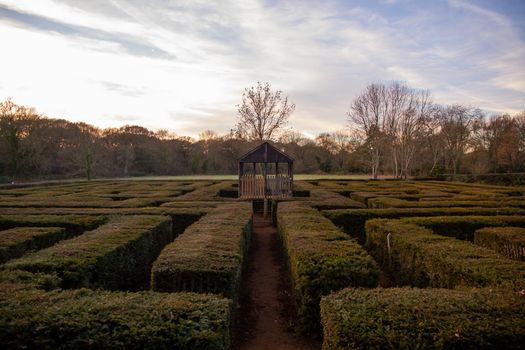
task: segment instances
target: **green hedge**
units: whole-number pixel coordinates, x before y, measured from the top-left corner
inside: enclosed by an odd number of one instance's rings
[[[203,295],[188,293],[171,294],[148,292],[139,293],[96,291],[86,289],[61,291],[21,290],[12,285],[1,284],[0,289],[0,341],[3,349],[193,349],[229,349],[231,344],[230,335],[230,300],[211,295]]]
[[[511,259],[525,261],[525,228],[517,227],[487,227],[475,231],[474,236],[474,243],[481,246],[491,249]]]
[[[330,190],[316,186],[311,183],[303,181],[296,181],[294,184],[294,189],[302,191],[308,191],[310,194],[308,201],[309,205],[320,210],[347,208],[363,208],[366,206],[361,203]]]
[[[488,207],[492,208],[507,207],[514,207],[525,208],[525,198],[508,200],[488,200],[483,198],[479,198],[474,200],[460,200],[453,198],[437,201],[433,200],[411,201],[399,198],[377,197],[379,198],[373,198],[368,200],[368,206],[372,208],[435,208],[440,207],[444,208],[451,207]]]
[[[0,232],[0,263],[3,263],[11,259],[17,258],[21,256],[26,252],[30,250],[39,250],[48,247],[61,240],[67,238],[66,232],[64,228],[56,227],[19,227],[1,231]]]
[[[229,297],[235,297],[240,280],[242,263],[247,252],[251,235],[251,203],[244,203],[227,204],[217,207],[190,227],[163,250],[153,265],[151,275],[152,290],[169,292],[178,291],[188,291],[221,293]]]
[[[66,229],[69,234],[74,235],[79,234],[86,230],[91,230],[105,223],[108,219],[104,216],[74,215],[67,215],[56,213],[59,215],[0,215],[0,229],[3,230],[16,227],[62,227]]]
[[[379,289],[353,289],[349,288],[323,298],[321,302],[321,314],[324,333],[323,350],[342,349],[522,349],[525,341],[525,299],[517,293],[496,292],[490,289],[473,289],[463,290],[399,288]]]
[[[3,266],[8,269],[20,269],[33,272],[57,273],[63,282],[62,288],[75,288],[82,287],[114,289],[132,289],[143,288],[149,277],[149,268],[163,247],[173,239],[172,223],[169,218],[162,216],[126,216],[112,218],[108,223],[94,230],[69,240],[62,241],[53,246],[11,261]]]
[[[450,217],[445,216],[441,217],[415,218],[405,218],[401,221],[408,223],[413,223],[426,228],[431,229],[434,233],[446,236],[454,237],[459,239],[473,241],[474,237],[474,232],[480,228],[493,226],[496,227],[512,226],[521,227],[525,227],[525,215],[521,216],[515,215],[511,216],[501,215],[495,216],[472,216]],[[498,214],[493,209],[493,214]]]
[[[365,224],[367,220],[377,218],[392,218],[415,217],[444,216],[486,215],[525,215],[525,210],[516,208],[500,208],[496,209],[490,208],[394,208],[390,209],[348,209],[323,211],[323,214],[333,222],[337,226],[343,228],[345,232],[358,239],[361,243],[365,243]]]
[[[374,219],[367,222],[366,227],[367,239],[366,248],[380,264],[384,270],[389,273],[397,284],[421,287],[436,287],[453,288],[459,286],[481,287],[488,286],[504,286],[518,290],[525,289],[525,270],[522,263],[503,258],[491,250],[477,246],[472,243],[434,234],[430,230],[411,224],[407,224],[399,220]]]
[[[301,328],[305,331],[315,330],[319,324],[319,303],[321,296],[343,288],[349,286],[375,287],[378,283],[379,270],[376,263],[356,241],[351,239],[337,228],[318,211],[303,204],[295,202],[280,202],[277,211],[277,224],[280,236],[286,253],[289,259],[294,299]]]
[[[33,273],[21,270],[0,270],[0,288],[6,288],[13,291],[18,290],[42,289],[46,290],[59,289],[62,282],[56,273],[49,274],[45,273]]]

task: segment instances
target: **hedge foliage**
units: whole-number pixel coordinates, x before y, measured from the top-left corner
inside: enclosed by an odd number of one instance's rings
[[[501,292],[488,289],[469,289],[463,290],[402,288],[376,289],[357,289],[349,288],[322,298],[321,304],[321,314],[324,333],[323,350],[342,349],[522,349],[525,341],[525,299],[517,293]]]
[[[376,263],[357,242],[339,230],[318,211],[298,202],[280,202],[277,211],[277,225],[284,248],[289,258],[291,276],[293,288],[293,295],[301,328],[305,331],[315,330],[319,324],[319,303],[321,296],[325,295],[348,286],[375,287],[378,283],[379,270]]]
[[[454,237],[459,239],[473,241],[474,239],[474,232],[480,228],[493,226],[494,227],[501,227],[510,226],[525,227],[525,215],[514,215],[510,216],[501,214],[497,216],[461,216],[451,217],[445,216],[418,218],[406,218],[401,220],[407,223],[413,223],[432,230],[433,232],[441,235]],[[498,214],[494,208],[492,215]]]
[[[17,227],[6,230],[0,232],[0,264],[14,258],[20,257],[29,250],[39,250],[50,246],[58,241],[66,238],[67,237],[65,229],[60,227]]]
[[[75,288],[82,287],[114,289],[134,289],[149,281],[149,268],[163,247],[173,239],[172,223],[169,218],[162,216],[124,216],[113,218],[106,224],[92,231],[87,232],[80,236],[60,242],[53,246],[8,262],[3,266],[8,269],[19,269],[34,272],[56,273],[62,280],[62,288]]]
[[[481,287],[488,286],[503,286],[517,290],[525,289],[525,270],[522,263],[503,258],[491,250],[477,246],[472,243],[438,235],[427,229],[411,224],[407,224],[400,220],[373,219],[367,222],[366,227],[367,239],[366,248],[380,264],[384,270],[388,271],[397,284],[404,285],[410,285],[420,287],[436,287],[453,288],[459,286]]]
[[[228,349],[230,345],[230,300],[213,295],[204,295],[188,293],[169,294],[149,292],[136,293],[122,292],[96,291],[85,289],[44,291],[35,289],[25,290],[13,285],[0,284],[0,341],[3,349],[159,349]]]
[[[410,201],[399,198],[377,197],[368,200],[368,206],[371,208],[436,208],[459,207],[483,207],[498,208],[503,206],[506,207],[514,207],[525,208],[525,197],[520,197],[517,199],[502,200],[489,200],[482,198],[474,198],[470,200],[460,200],[457,198],[450,198],[446,200],[437,200]]]
[[[474,243],[481,246],[491,249],[511,259],[525,261],[525,228],[519,227],[487,227],[475,231],[474,236]]]
[[[251,203],[244,203],[226,204],[219,206],[191,226],[163,250],[153,265],[151,275],[152,290],[169,292],[180,291],[208,292],[221,293],[226,296],[234,298],[239,284],[243,260],[247,253],[251,235]]]
[[[525,215],[525,210],[517,208],[500,208],[496,209],[492,208],[393,208],[389,209],[347,209],[323,211],[323,214],[333,222],[337,226],[343,228],[345,232],[349,234],[353,237],[358,238],[359,242],[364,243],[366,238],[365,233],[365,224],[367,220],[377,218],[390,218],[394,219],[406,217],[422,217],[445,216],[487,215]]]
[[[61,215],[57,213],[57,215],[0,215],[0,229],[3,230],[16,227],[62,227],[66,229],[69,234],[74,235],[79,234],[86,230],[91,230],[107,222],[107,217],[103,216],[75,215]]]
[[[294,190],[307,191],[311,194],[307,199],[310,206],[322,210],[345,208],[363,208],[367,206],[357,201],[321,187],[319,187],[308,182],[294,182]]]

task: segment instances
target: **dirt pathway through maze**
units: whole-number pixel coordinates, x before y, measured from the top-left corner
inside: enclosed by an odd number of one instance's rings
[[[236,312],[234,350],[255,349],[274,350],[281,349],[285,350],[300,349],[320,349],[320,343],[297,335],[293,331],[293,314],[289,286],[286,275],[286,261],[281,249],[276,230],[269,221],[265,219],[259,214],[254,214],[253,223],[252,241],[248,260],[243,273],[239,301],[239,308]]]

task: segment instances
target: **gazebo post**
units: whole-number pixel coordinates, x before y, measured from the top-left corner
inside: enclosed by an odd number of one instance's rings
[[[243,192],[243,170],[244,164],[243,162],[239,162],[238,169],[239,184],[238,193],[238,197],[242,197],[241,196]]]
[[[264,177],[263,181],[264,185],[263,187],[264,195],[264,216],[266,219],[268,211],[268,206],[267,187],[267,167],[268,163],[266,161],[264,164]]]
[[[278,162],[275,162],[275,187],[276,193],[279,193],[280,191],[280,183],[278,171]]]

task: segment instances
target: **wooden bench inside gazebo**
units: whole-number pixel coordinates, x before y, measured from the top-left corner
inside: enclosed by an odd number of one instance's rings
[[[242,199],[251,200],[287,198],[292,196],[293,180],[293,159],[267,142],[264,143],[250,151],[240,158],[239,163],[239,197]]]

